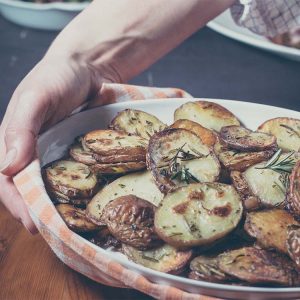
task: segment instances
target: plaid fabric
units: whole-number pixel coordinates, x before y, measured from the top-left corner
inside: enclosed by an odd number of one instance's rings
[[[258,34],[268,37],[273,37],[279,34],[281,34],[300,26],[300,0],[239,0],[231,7],[231,13],[236,23],[241,26],[245,27]]]
[[[177,288],[160,284],[154,284],[144,277],[126,268],[110,259],[102,249],[96,250],[89,245],[87,241],[70,230],[65,224],[57,212],[46,192],[40,170],[40,161],[36,159],[13,179],[28,208],[31,216],[40,233],[58,257],[62,261],[71,268],[100,283],[116,287],[131,288],[136,289],[158,299],[187,300],[211,300],[215,298],[194,294],[188,293]],[[187,92],[177,89],[152,88],[115,84],[106,84],[102,86],[101,94],[105,103],[111,103],[132,100],[140,100],[153,98],[192,97]]]

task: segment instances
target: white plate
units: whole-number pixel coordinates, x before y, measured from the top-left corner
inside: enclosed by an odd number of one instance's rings
[[[49,30],[59,30],[63,28],[81,11],[89,4],[89,2],[73,3],[56,2],[41,4],[39,3],[27,2],[16,0],[0,0],[0,11],[3,16],[10,21],[19,25],[38,29]]]
[[[232,18],[229,10],[226,11],[210,22],[206,25],[210,28],[221,34],[241,42],[276,54],[293,60],[300,61],[300,50],[298,49],[274,44],[264,37],[253,33],[249,30],[240,26],[236,25]]]
[[[132,108],[139,109],[154,114],[164,122],[168,124],[172,123],[174,110],[182,104],[192,99],[167,99],[163,100],[150,100],[119,103],[101,107],[86,111],[72,116],[66,120],[60,123],[41,136],[38,143],[42,166],[63,156],[67,148],[73,141],[75,137],[88,131],[99,128],[106,128],[114,116],[120,111],[127,108]],[[267,288],[225,285],[193,280],[173,275],[161,273],[141,266],[129,261],[122,255],[118,253],[102,249],[89,242],[92,247],[128,268],[144,276],[153,282],[169,285],[194,293],[200,293],[216,297],[238,299],[292,299],[299,298],[300,292],[300,287],[294,288]],[[281,116],[288,117],[300,118],[300,112],[259,104],[226,100],[204,99],[221,104],[237,115],[242,122],[248,127],[255,130],[260,124],[268,119]]]

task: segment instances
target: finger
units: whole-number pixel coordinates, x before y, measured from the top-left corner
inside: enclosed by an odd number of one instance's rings
[[[11,179],[11,178],[5,176],[0,174],[0,183],[1,187],[5,187],[0,189],[0,200],[4,205],[16,219],[20,221],[31,234],[36,234],[38,231],[33,222],[28,212],[28,210],[23,200],[18,192],[15,187]]]
[[[0,172],[8,176],[12,176],[24,168],[32,159],[34,155],[36,146],[36,139],[46,115],[48,110],[49,102],[44,101],[43,97],[44,96],[31,91],[21,94],[20,96],[14,110],[11,115],[5,130],[4,136],[6,149],[6,154],[4,159],[0,165]]]

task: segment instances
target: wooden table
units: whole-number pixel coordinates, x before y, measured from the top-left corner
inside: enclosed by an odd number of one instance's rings
[[[69,268],[58,259],[40,235],[33,236],[27,232],[25,228],[15,220],[11,216],[4,207],[0,203],[0,299],[7,299],[11,300],[20,299],[53,299],[57,300],[62,299],[94,299],[109,300],[114,299],[131,300],[135,299],[142,300],[146,300],[153,299],[143,294],[132,290],[107,287],[92,281]]]

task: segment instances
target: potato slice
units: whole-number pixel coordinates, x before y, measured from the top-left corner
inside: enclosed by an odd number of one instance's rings
[[[91,201],[91,198],[71,198],[57,191],[49,189],[48,191],[52,200],[56,205],[56,203],[67,204],[71,204],[78,207],[82,207],[85,208],[87,204]]]
[[[196,122],[205,127],[209,129],[216,130],[218,133],[222,127],[232,125],[240,125],[240,123],[236,116],[228,110],[222,106],[218,104],[213,102],[204,101],[200,101],[188,102],[176,109],[174,116],[175,121],[182,119],[187,119]]]
[[[223,237],[235,228],[241,219],[243,208],[238,194],[232,186],[219,183],[199,183],[181,187],[165,196],[155,214],[155,226],[157,234],[166,242],[174,247],[183,248],[209,244]]]
[[[154,230],[154,218],[155,206],[149,202],[133,195],[128,195],[117,198],[106,205],[103,211],[103,219],[109,230],[112,235],[123,243],[130,245],[138,249],[143,250],[153,248],[161,243],[161,241],[156,234]]]
[[[146,169],[146,164],[143,160],[138,162],[134,162],[114,163],[110,163],[102,164],[98,163],[90,167],[93,172],[97,174],[110,175],[118,174],[122,174],[141,170]]]
[[[129,109],[125,109],[117,114],[117,116],[111,121],[110,128],[117,130],[123,131],[127,133],[139,136],[145,139],[149,139],[154,133],[161,131],[166,128],[166,125],[160,121],[157,117],[148,113],[139,110]]]
[[[131,194],[146,200],[151,203],[155,206],[158,206],[163,197],[163,195],[158,189],[155,184],[150,172],[144,171],[145,172],[140,172],[126,175],[117,179],[111,183],[106,186],[96,194],[92,200],[87,207],[87,214],[90,219],[97,224],[105,224],[102,219],[102,215],[104,207],[111,201],[119,197],[129,195]]]
[[[267,251],[252,247],[245,247],[240,249],[226,252],[218,256],[218,265],[221,270],[226,273],[241,280],[246,281],[252,284],[275,284],[281,286],[293,286],[299,284],[299,277],[298,273],[295,269],[294,265],[287,257],[274,252]]]
[[[93,156],[93,152],[89,151],[88,149],[86,150],[83,149],[81,144],[75,144],[70,147],[69,152],[70,156],[76,161],[87,165],[92,165],[97,163],[97,161]]]
[[[114,237],[111,234],[107,227],[101,227],[99,231],[92,233],[91,232],[88,236],[84,236],[87,240],[96,245],[104,249],[106,249],[111,247],[115,248],[119,248],[121,247],[121,243]]]
[[[211,147],[215,144],[216,140],[216,135],[213,131],[206,128],[197,123],[189,120],[183,119],[181,119],[176,121],[169,127],[172,128],[178,128],[185,129],[191,131],[197,135],[202,141],[207,146]]]
[[[96,175],[94,174],[88,166],[78,162],[65,160],[56,161],[45,167],[44,172],[44,177],[46,182],[46,186],[70,198],[87,198],[92,197],[98,188],[98,184]]]
[[[272,149],[276,149],[277,145],[275,136],[266,133],[260,132],[254,132],[244,127],[240,126],[233,125],[231,126],[226,126],[222,128],[220,132],[220,136],[225,143],[232,149],[244,151],[260,151]]]
[[[68,227],[72,230],[79,233],[88,232],[99,230],[100,226],[96,225],[87,219],[85,214],[85,210],[66,204],[60,204],[56,206],[56,208],[58,212]]]
[[[287,230],[288,226],[293,225],[300,225],[289,213],[284,210],[280,209],[273,209],[269,210],[247,213],[246,219],[244,227],[247,233],[252,237],[256,238],[257,242],[262,248],[269,249],[275,249],[288,255],[288,252],[286,243],[287,237]]]
[[[122,155],[106,156],[100,155],[96,153],[94,153],[93,156],[96,161],[96,165],[97,163],[104,164],[125,163],[130,163],[137,162],[135,163],[145,162],[145,156],[144,154],[132,155]]]
[[[190,131],[183,129],[168,129],[152,136],[149,143],[147,158],[147,163],[148,169],[150,169],[160,190],[164,193],[170,192],[178,187],[186,185],[195,182],[212,182],[218,179],[220,172],[220,165],[218,160],[211,149],[206,146],[200,139],[199,137]]]
[[[283,117],[271,119],[265,122],[258,127],[258,131],[265,132],[274,135],[277,139],[278,146],[285,151],[300,151],[300,120],[298,119],[288,118]]]
[[[218,266],[218,261],[216,256],[207,256],[203,255],[195,258],[191,261],[190,266],[191,271],[188,276],[191,279],[198,280],[202,280],[206,281],[219,283],[236,281],[236,279],[220,270]]]
[[[106,156],[121,155],[146,155],[147,140],[144,139],[138,136],[130,135],[124,132],[112,130],[95,130],[86,134],[83,139],[83,143],[87,148],[93,152]]]
[[[286,199],[286,206],[290,213],[291,212],[296,218],[300,219],[300,160],[295,166],[290,177],[290,183],[288,195]]]
[[[218,157],[223,166],[229,170],[229,171],[233,171],[235,170],[240,171],[244,171],[251,166],[255,164],[259,163],[268,159],[274,154],[274,150],[270,150],[257,152],[238,152],[230,150],[228,150],[218,154]]]
[[[292,225],[288,227],[287,232],[287,248],[289,255],[291,258],[296,264],[298,268],[298,272],[300,269],[300,226],[296,225]]]
[[[128,245],[123,244],[122,249],[123,253],[131,260],[136,263],[145,267],[158,271],[166,273],[177,274],[181,273],[190,260],[192,256],[192,250],[180,251],[167,244],[155,249],[143,251],[135,249],[135,248]]]

